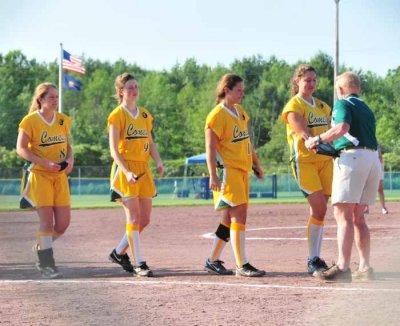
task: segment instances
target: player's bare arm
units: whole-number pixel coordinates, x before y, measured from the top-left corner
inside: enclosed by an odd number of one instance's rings
[[[126,177],[128,182],[130,182],[134,183],[137,181],[137,177],[134,173],[129,170],[127,166],[125,161],[119,153],[118,150],[119,131],[116,127],[111,124],[109,127],[109,142],[110,152],[113,159],[120,169],[122,170]]]
[[[72,146],[72,136],[69,134],[67,137],[67,152],[66,161],[68,164],[66,168],[65,169],[65,173],[67,174],[71,173],[72,170],[74,165],[74,158]]]
[[[205,130],[206,151],[206,155],[207,165],[210,177],[210,185],[209,183],[210,189],[211,189],[215,191],[219,191],[221,186],[221,183],[217,175],[216,170],[216,151],[217,137],[215,133],[209,128]]]
[[[319,143],[329,143],[341,137],[346,134],[349,130],[350,129],[350,125],[344,122],[339,124],[338,124],[320,135],[313,137],[308,138],[305,142],[305,146],[309,149],[311,149],[315,148],[318,144]]]
[[[28,146],[29,144],[29,138],[27,134],[22,130],[20,130],[18,134],[16,150],[17,150],[17,154],[22,157],[26,160],[35,164],[41,165],[50,171],[59,171],[60,167],[60,165],[53,162],[45,158],[42,158],[36,155],[30,150]]]
[[[150,150],[150,154],[154,161],[155,161],[158,173],[161,178],[164,175],[165,169],[159,153],[157,148],[157,144],[155,142],[151,141],[150,140],[149,146]]]
[[[264,171],[260,163],[260,161],[256,152],[253,146],[252,147],[252,158],[253,164],[252,166],[254,173],[258,179],[264,179],[265,173],[264,175]]]
[[[291,128],[299,135],[305,140],[310,136],[309,131],[305,120],[302,116],[295,112],[289,112],[287,115],[287,120]]]

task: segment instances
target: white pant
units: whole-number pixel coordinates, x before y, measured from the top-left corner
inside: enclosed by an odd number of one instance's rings
[[[339,203],[353,203],[366,205],[370,205],[374,204],[377,194],[381,173],[381,166],[377,151],[366,149],[350,149],[348,150],[343,150],[338,158],[334,159],[334,166],[332,190],[332,204]]]

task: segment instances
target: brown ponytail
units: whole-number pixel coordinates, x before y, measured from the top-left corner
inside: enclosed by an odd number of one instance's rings
[[[238,83],[243,82],[243,78],[237,75],[233,74],[225,74],[220,80],[218,83],[216,91],[216,104],[220,103],[225,97],[225,88],[227,88],[231,91]]]
[[[292,97],[296,95],[298,93],[299,89],[295,79],[303,77],[307,72],[316,72],[315,68],[310,65],[306,64],[300,64],[296,69],[291,80],[291,95]]]

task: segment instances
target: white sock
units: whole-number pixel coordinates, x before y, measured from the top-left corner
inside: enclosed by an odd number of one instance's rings
[[[219,260],[221,254],[226,245],[226,241],[225,241],[221,239],[217,236],[215,234],[211,251],[210,260],[213,261]]]
[[[53,232],[51,231],[38,231],[36,234],[36,241],[39,250],[43,250],[47,249],[52,248],[53,238]]]
[[[129,245],[129,244],[126,232],[118,245],[115,249],[117,254],[119,255],[124,254],[126,249]]]
[[[318,257],[322,257],[320,256],[321,254],[322,243],[323,241],[324,227],[322,227],[324,226],[320,227],[319,236],[317,252],[318,253]]]
[[[144,261],[141,255],[140,244],[139,229],[139,225],[133,224],[127,224],[126,227],[127,239],[131,250],[132,258],[134,258],[135,264],[138,265],[142,262]]]
[[[230,228],[230,234],[231,244],[234,254],[237,267],[241,267],[248,262],[245,245],[245,226],[244,224],[232,222]]]
[[[313,217],[310,217],[307,227],[307,233],[309,252],[309,258],[312,259],[315,257],[319,257],[322,243],[323,226],[323,222],[318,220]]]
[[[52,248],[52,244],[53,240],[52,239],[52,235],[48,235],[50,236],[40,236],[39,239],[39,246],[40,250],[44,250],[47,249]]]

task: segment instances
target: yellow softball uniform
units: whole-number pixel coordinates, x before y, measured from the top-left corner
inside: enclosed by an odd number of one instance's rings
[[[333,160],[329,159],[331,160],[319,161],[312,163],[304,162],[306,163],[292,162],[291,166],[292,168],[292,172],[298,183],[300,189],[306,197],[314,192],[322,190],[323,194],[327,196],[330,196],[332,192],[333,168]]]
[[[281,117],[285,124],[286,122],[287,139],[290,149],[291,159],[301,162],[310,162],[330,160],[332,159],[327,156],[316,154],[305,147],[303,139],[298,135],[294,131],[288,123],[287,116],[290,111],[298,114],[306,120],[311,136],[316,136],[326,131],[330,128],[331,115],[332,109],[325,103],[316,98],[313,98],[313,105],[307,102],[298,95],[296,95],[290,99],[284,108]]]
[[[223,168],[221,172],[222,176],[220,177],[221,183],[221,187],[220,191],[213,191],[214,209],[219,210],[237,206],[248,203],[249,199],[249,176],[248,172],[239,169],[231,168]]]
[[[70,134],[71,122],[71,118],[70,118],[64,114],[56,112],[54,115],[53,121],[49,123],[42,117],[38,111],[29,114],[23,118],[19,125],[19,129],[24,131],[24,133],[28,136],[29,140],[28,148],[37,156],[48,159],[53,162],[60,163],[66,159],[67,153],[68,138]],[[47,171],[46,168],[36,164],[32,164],[30,168],[31,171]]]
[[[252,147],[249,136],[248,127],[249,117],[243,108],[239,105],[235,105],[236,114],[233,113],[220,102],[208,115],[206,121],[205,129],[211,129],[216,135],[218,139],[217,148],[218,161],[225,166],[224,167],[234,168],[249,172],[252,167]]]
[[[311,136],[316,136],[328,130],[330,126],[331,116],[331,108],[325,103],[314,97],[312,105],[297,95],[290,99],[284,108],[281,117],[286,124],[287,138],[290,150],[290,158],[292,165],[292,170],[302,192],[306,196],[315,192],[322,190],[324,194],[329,196],[331,193],[331,189],[333,173],[333,160],[328,156],[320,155],[308,150],[305,146],[303,139],[298,135],[295,132],[288,123],[287,116],[289,112],[294,112],[300,115],[306,120]]]
[[[111,199],[113,201],[131,197],[150,198],[156,196],[156,190],[153,177],[148,164],[150,153],[150,143],[153,140],[151,135],[153,123],[153,118],[147,109],[137,107],[137,115],[133,116],[123,105],[120,105],[112,111],[108,118],[108,126],[113,125],[119,130],[119,134],[118,151],[126,162],[129,170],[139,177],[136,183],[128,183],[125,175],[115,162],[113,163],[110,177]]]
[[[24,117],[18,126],[29,138],[28,148],[37,156],[48,159],[54,162],[59,163],[65,160],[67,156],[67,148],[71,125],[71,119],[64,114],[56,112],[54,115],[53,121],[49,123],[42,117],[38,111],[36,111]],[[48,206],[70,206],[70,193],[67,176],[64,171],[56,172],[49,171],[37,164],[30,164],[25,171],[21,184],[21,195],[20,208],[28,208]]]
[[[137,197],[142,198],[151,198],[156,196],[156,189],[154,183],[153,177],[150,169],[147,163],[141,162],[126,161],[129,170],[133,172],[139,179],[134,183],[128,183],[125,174],[119,169],[118,165],[114,162],[112,166],[110,181],[111,187],[111,201],[118,201],[125,198]]]
[[[70,204],[70,190],[67,176],[63,171],[59,173],[39,171],[32,171],[26,170],[24,172],[21,184],[21,193],[20,208],[30,208],[50,206],[52,207],[69,206]]]
[[[216,135],[218,139],[217,146],[217,159],[223,166],[221,180],[221,190],[218,192],[213,192],[214,206],[218,210],[236,206],[247,203],[249,199],[249,189],[248,172],[251,171],[252,163],[252,146],[249,136],[248,127],[249,117],[243,108],[239,105],[235,105],[236,114],[231,111],[220,102],[209,114],[206,120],[205,129],[211,129]]]
[[[149,112],[146,109],[138,107],[136,116],[133,116],[130,111],[120,104],[119,106],[112,111],[108,118],[108,126],[112,124],[114,126],[118,129],[120,133],[119,136],[118,151],[126,161],[144,162],[148,162],[150,153],[149,143],[152,139],[151,133],[153,125],[153,118]]]

